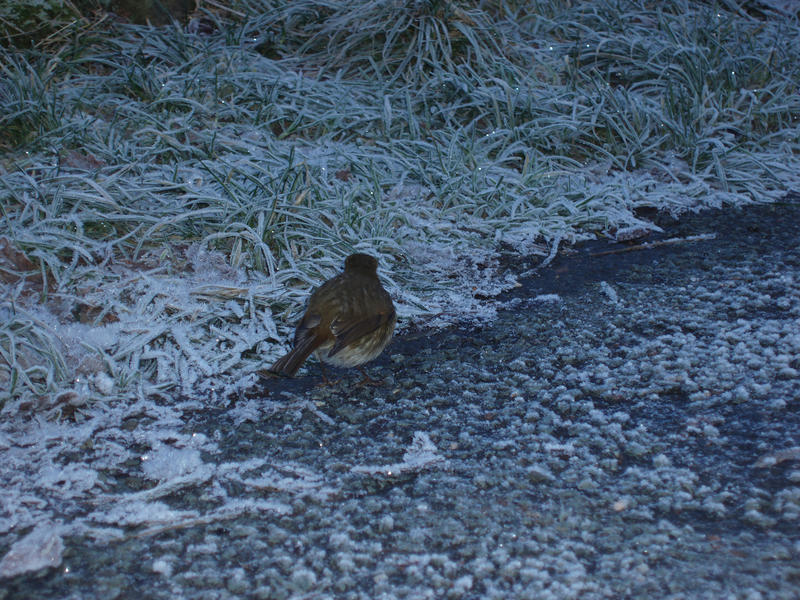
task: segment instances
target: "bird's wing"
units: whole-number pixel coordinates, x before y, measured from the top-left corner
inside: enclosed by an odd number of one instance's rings
[[[346,347],[360,338],[388,324],[391,320],[395,318],[395,311],[393,307],[390,311],[380,312],[357,321],[351,321],[341,322],[336,318],[331,324],[331,330],[336,337],[336,341],[328,354],[330,358]]]
[[[306,337],[313,334],[312,330],[318,326],[321,322],[321,316],[315,312],[308,311],[304,315],[300,322],[298,324],[295,331],[295,345],[301,341]]]

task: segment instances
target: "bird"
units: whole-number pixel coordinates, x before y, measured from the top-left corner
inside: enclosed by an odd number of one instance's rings
[[[359,367],[379,356],[392,338],[397,319],[394,305],[390,296],[383,287],[377,275],[378,260],[369,254],[353,253],[345,259],[343,271],[312,291],[304,313],[296,327],[293,348],[267,369],[269,374],[289,377],[294,376],[308,357],[314,352],[320,361],[337,367]],[[362,369],[366,381],[372,381]]]

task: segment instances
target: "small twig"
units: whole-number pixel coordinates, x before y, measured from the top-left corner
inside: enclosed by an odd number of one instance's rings
[[[622,253],[634,251],[650,249],[661,246],[670,245],[715,239],[717,234],[712,233],[710,234],[701,234],[679,238],[672,238],[639,244],[632,246],[610,250],[590,254],[590,256],[599,256]]]

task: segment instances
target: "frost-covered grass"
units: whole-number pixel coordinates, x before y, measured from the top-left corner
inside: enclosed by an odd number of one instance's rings
[[[65,29],[60,42],[32,50],[0,49],[0,276],[0,402],[6,410],[75,411],[88,402],[177,391],[226,395],[253,384],[256,370],[280,354],[309,288],[339,270],[344,256],[356,249],[374,253],[404,322],[438,323],[493,314],[482,298],[514,285],[496,261],[502,248],[548,257],[562,243],[632,228],[652,228],[636,210],[646,206],[675,212],[774,199],[799,182],[800,28],[796,19],[768,12],[736,12],[705,2],[488,2],[358,2],[241,0],[230,9],[205,12],[203,26],[153,28],[104,22],[95,28]]]

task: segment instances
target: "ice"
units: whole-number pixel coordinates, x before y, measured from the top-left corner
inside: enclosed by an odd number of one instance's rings
[[[306,469],[293,468],[285,465],[282,470],[286,473],[280,473],[274,470],[266,471],[257,477],[246,478],[240,478],[233,474],[229,475],[229,479],[239,482],[250,488],[265,491],[275,491],[288,492],[316,498],[322,501],[327,500],[339,490],[326,484],[325,478]]]
[[[455,580],[452,585],[451,590],[451,594],[458,595],[456,596],[465,594],[472,589],[473,585],[473,575],[464,575]]]
[[[410,446],[403,456],[403,462],[378,466],[367,466],[359,465],[351,468],[351,472],[375,475],[381,474],[390,476],[397,475],[407,472],[415,472],[445,462],[445,458],[439,454],[437,448],[427,433],[418,431],[414,433]]]
[[[165,577],[171,577],[173,570],[173,565],[168,561],[162,558],[160,558],[153,561],[152,567],[151,567],[153,571],[162,575]]]
[[[174,326],[170,332],[173,338],[192,365],[200,369],[204,375],[209,376],[213,374],[214,370],[210,365],[201,355],[190,341],[188,335],[189,332],[184,327]]]
[[[561,297],[557,294],[551,293],[553,294],[541,294],[537,295],[532,299],[536,302],[548,302],[557,303],[562,301]]]
[[[618,303],[618,295],[616,291],[609,283],[605,281],[601,281],[599,285],[602,292],[607,296],[608,300],[612,303]]]
[[[98,484],[98,473],[93,469],[88,468],[81,464],[69,464],[63,466],[47,465],[38,472],[38,485],[56,491],[62,498],[79,498]]]
[[[263,416],[263,401],[254,400],[240,401],[234,406],[228,410],[228,415],[232,417],[236,426],[240,425],[245,422],[250,422],[257,423]]]
[[[382,517],[381,518],[378,524],[378,527],[381,532],[388,532],[393,530],[395,525],[393,516],[387,514]]]
[[[306,591],[311,589],[316,584],[317,578],[315,573],[309,569],[302,567],[298,567],[293,570],[291,577],[292,584],[297,587],[299,591]]]
[[[113,392],[114,388],[114,382],[105,372],[100,372],[95,374],[93,381],[96,388],[99,392],[105,395],[109,395]]]
[[[121,526],[162,525],[175,524],[187,520],[197,519],[200,514],[196,511],[185,511],[174,509],[161,501],[152,502],[130,501],[120,498],[123,501],[110,506],[106,506],[88,515],[90,521]]]
[[[58,526],[51,522],[45,522],[37,526],[23,538],[14,543],[0,562],[0,578],[12,577],[24,573],[58,566],[61,564],[64,545]]]
[[[204,465],[199,451],[193,448],[174,448],[167,446],[160,446],[142,457],[142,469],[147,477],[164,482],[196,472]]]

